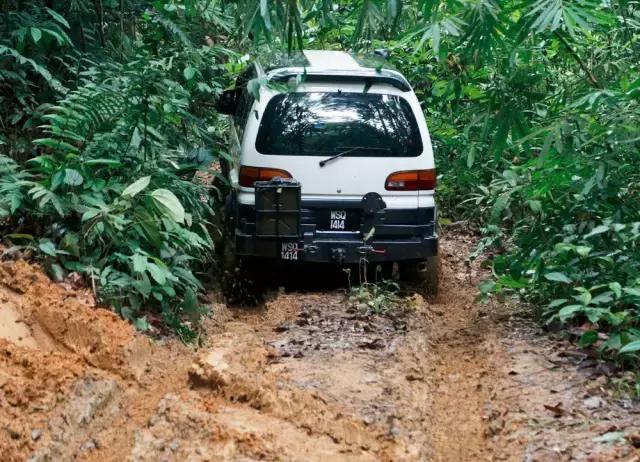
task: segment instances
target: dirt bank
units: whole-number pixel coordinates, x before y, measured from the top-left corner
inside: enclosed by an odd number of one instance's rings
[[[407,296],[398,310],[384,316],[365,314],[353,307],[340,289],[274,295],[262,309],[240,310],[212,302],[213,317],[205,322],[206,346],[196,351],[171,338],[153,340],[135,333],[130,326],[109,312],[95,307],[90,292],[69,290],[52,283],[36,268],[21,262],[0,262],[0,452],[5,460],[255,460],[454,461],[497,460],[638,460],[638,404],[607,387],[596,363],[576,354],[564,354],[568,347],[540,332],[515,303],[474,304],[477,283],[486,275],[478,266],[465,260],[473,241],[468,235],[446,236],[443,246],[444,280],[441,298],[432,304],[417,296]]]

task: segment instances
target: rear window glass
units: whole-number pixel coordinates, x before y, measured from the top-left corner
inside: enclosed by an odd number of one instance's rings
[[[363,93],[329,92],[307,92],[280,94],[270,100],[261,121],[255,147],[261,154],[278,155],[321,156],[332,155],[347,151],[346,156],[377,157],[416,157],[422,153],[422,143],[418,126],[410,106],[405,99],[395,95]]]

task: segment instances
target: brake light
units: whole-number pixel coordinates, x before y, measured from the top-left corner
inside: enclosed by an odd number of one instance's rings
[[[431,190],[435,189],[436,183],[436,173],[435,169],[429,169],[427,170],[419,170],[395,172],[388,176],[385,185],[385,189],[391,191],[408,191]]]
[[[287,178],[292,178],[291,174],[285,170],[265,167],[259,167],[243,166],[240,168],[239,179],[240,186],[247,187],[253,187],[256,181],[268,181],[276,177]]]

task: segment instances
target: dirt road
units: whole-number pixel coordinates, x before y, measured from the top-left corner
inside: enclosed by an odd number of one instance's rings
[[[365,315],[353,307],[340,289],[275,294],[262,309],[239,310],[212,301],[213,316],[205,322],[205,346],[195,351],[173,338],[153,339],[139,334],[110,312],[94,307],[90,292],[53,285],[39,270],[23,262],[0,262],[0,452],[3,460],[181,461],[186,460],[380,461],[573,460],[639,460],[639,405],[608,385],[596,362],[543,333],[526,316],[527,310],[510,301],[474,304],[477,283],[488,275],[466,259],[473,242],[469,235],[448,235],[443,242],[444,286],[439,300],[430,304],[418,296],[405,297],[401,309],[387,315]]]

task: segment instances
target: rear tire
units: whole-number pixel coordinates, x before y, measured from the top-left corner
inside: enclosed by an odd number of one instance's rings
[[[235,226],[232,219],[222,215],[222,227],[224,231],[219,258],[221,272],[220,277],[220,282],[222,294],[227,303],[244,306],[254,306],[259,304],[263,301],[266,288],[265,280],[269,273],[267,263],[258,259],[238,256],[235,251]]]
[[[401,281],[405,282],[414,287],[419,292],[428,298],[433,299],[437,297],[439,290],[441,268],[439,256],[435,256],[422,260],[414,260],[399,262],[399,273]]]

